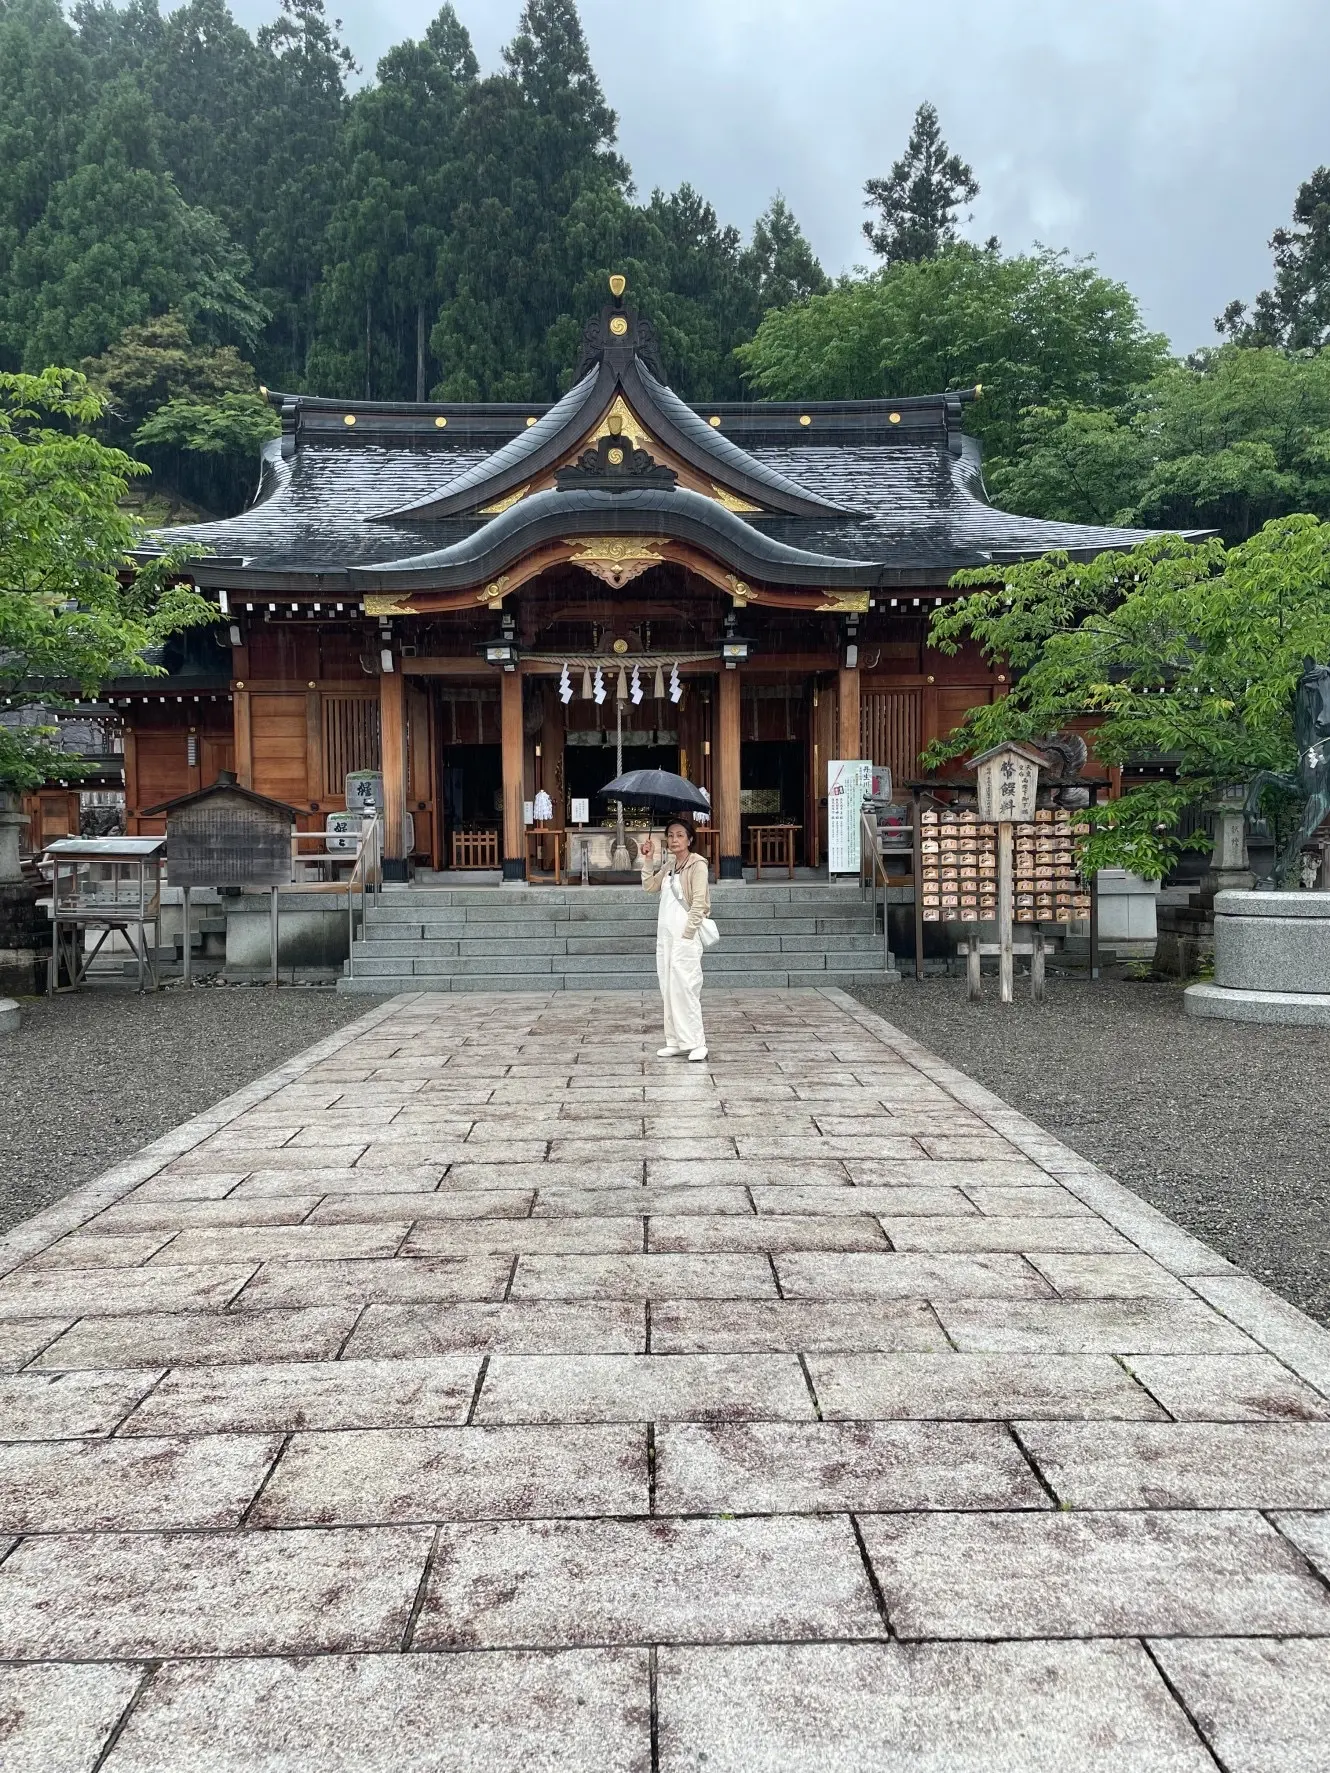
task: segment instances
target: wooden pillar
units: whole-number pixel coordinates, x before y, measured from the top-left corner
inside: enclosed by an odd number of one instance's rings
[[[545,705],[541,737],[541,757],[536,786],[544,789],[553,804],[553,825],[562,828],[567,821],[567,807],[565,791],[565,745],[567,712],[548,680],[545,691]]]
[[[838,755],[841,760],[859,759],[862,755],[860,683],[859,668],[849,669],[842,667],[839,672],[839,706]]]
[[[504,671],[500,679],[503,815],[502,846],[503,880],[524,880],[526,876],[526,848],[523,812],[524,792],[524,744],[522,679],[516,671]]]
[[[380,674],[380,711],[381,755],[384,790],[383,874],[385,880],[404,882],[409,876],[405,851],[405,825],[407,766],[404,679],[398,670]]]
[[[127,723],[123,732],[123,761],[125,788],[126,826],[126,835],[137,835],[141,832],[138,814],[140,802],[137,761],[137,734],[132,724]],[[39,846],[41,834],[35,817],[31,833],[31,839],[34,849]],[[39,804],[34,797],[33,803],[34,809]]]
[[[238,681],[234,693],[234,731],[235,769],[238,785],[246,789],[252,789],[253,768],[251,714],[249,691]]]
[[[718,879],[742,880],[742,842],[740,808],[740,780],[741,712],[740,676],[737,669],[722,669],[718,678],[716,737],[713,757],[714,811],[718,836]]]

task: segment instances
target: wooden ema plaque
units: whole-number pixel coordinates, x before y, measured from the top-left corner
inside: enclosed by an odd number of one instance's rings
[[[921,911],[924,922],[978,922],[998,918],[998,853],[996,824],[981,822],[973,809],[921,812]],[[1062,809],[1038,809],[1031,824],[1019,827],[1015,833],[1013,920],[1018,923],[1069,922],[1090,916],[1090,895],[1075,866],[1075,839],[1089,835],[1090,826]]]

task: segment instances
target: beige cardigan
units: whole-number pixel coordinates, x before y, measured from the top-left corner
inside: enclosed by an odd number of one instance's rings
[[[687,914],[683,933],[683,939],[694,939],[699,923],[710,914],[707,862],[700,854],[692,852],[678,872]],[[674,855],[668,855],[658,868],[644,857],[641,863],[642,886],[649,892],[660,892],[667,877],[676,872]]]

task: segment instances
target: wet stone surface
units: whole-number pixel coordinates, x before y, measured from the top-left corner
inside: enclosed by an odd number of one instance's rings
[[[655,1058],[657,1005],[632,993],[400,998],[222,1113],[202,1120],[85,1208],[23,1227],[0,1264],[0,1765],[22,1772],[393,1773],[777,1773],[1200,1773],[1219,1757],[1230,1773],[1320,1773],[1330,1606],[1330,1339],[1041,1130],[838,992],[707,992],[709,1061],[683,1069]]]

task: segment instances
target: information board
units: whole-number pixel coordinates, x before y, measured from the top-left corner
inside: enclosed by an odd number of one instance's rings
[[[828,797],[828,871],[830,875],[859,872],[861,857],[861,813],[864,801],[870,795],[873,767],[871,760],[829,760],[827,765]]]

